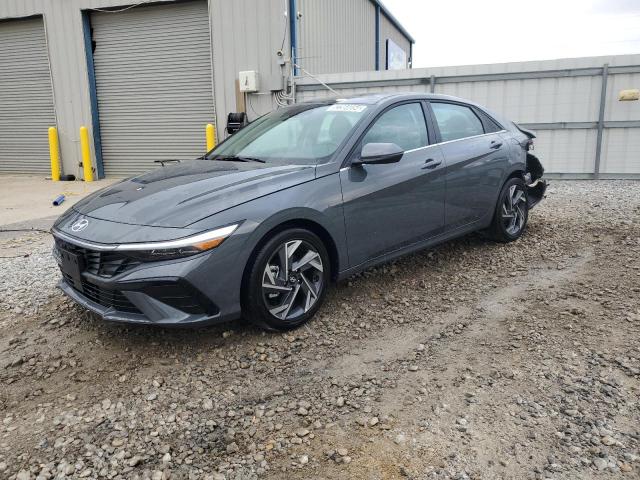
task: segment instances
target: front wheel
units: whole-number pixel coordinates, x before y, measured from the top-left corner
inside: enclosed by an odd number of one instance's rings
[[[283,231],[270,238],[259,251],[250,269],[243,294],[243,304],[244,316],[252,322],[264,328],[275,330],[286,330],[294,328],[309,320],[319,309],[324,299],[330,278],[330,263],[326,249],[318,236],[308,230],[295,228]]]
[[[522,234],[526,227],[528,219],[528,208],[527,189],[524,181],[518,178],[512,178],[506,182],[501,191],[498,200],[491,229],[492,237],[496,240],[502,242],[510,242],[518,239]]]

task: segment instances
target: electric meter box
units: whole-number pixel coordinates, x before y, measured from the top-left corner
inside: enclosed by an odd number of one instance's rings
[[[247,93],[255,92],[259,91],[259,75],[257,71],[239,71],[239,91]]]

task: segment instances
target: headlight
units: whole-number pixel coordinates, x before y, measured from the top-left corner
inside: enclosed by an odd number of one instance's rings
[[[122,244],[116,247],[115,251],[125,252],[132,257],[137,257],[149,260],[159,260],[191,255],[210,250],[218,246],[238,228],[239,224],[235,224],[176,240],[155,242]]]

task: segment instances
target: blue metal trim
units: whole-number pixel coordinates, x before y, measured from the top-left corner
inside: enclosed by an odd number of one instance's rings
[[[289,28],[290,34],[291,54],[292,62],[297,63],[297,24],[296,17],[297,13],[296,8],[296,0],[289,0]],[[294,66],[294,75],[298,75],[298,68]]]
[[[375,25],[375,69],[376,71],[380,70],[380,17],[381,9],[379,4],[376,4]]]
[[[88,75],[90,96],[90,100],[92,120],[92,129],[95,150],[97,176],[99,180],[105,177],[103,161],[99,118],[95,72],[92,44],[90,17],[88,11],[82,11],[82,17],[84,41]]]

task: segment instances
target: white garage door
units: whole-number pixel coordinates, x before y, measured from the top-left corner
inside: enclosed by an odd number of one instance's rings
[[[205,124],[215,122],[212,84],[209,25],[207,4],[205,0],[164,5],[143,6],[117,13],[94,12],[91,17],[97,95],[103,159],[105,174],[114,176],[135,174],[155,167],[154,160],[195,158],[206,151]]]
[[[40,17],[21,20],[0,21],[0,173],[21,173],[44,174],[50,173],[50,167],[48,143],[48,127],[55,126],[55,119],[51,81],[43,21]]]

